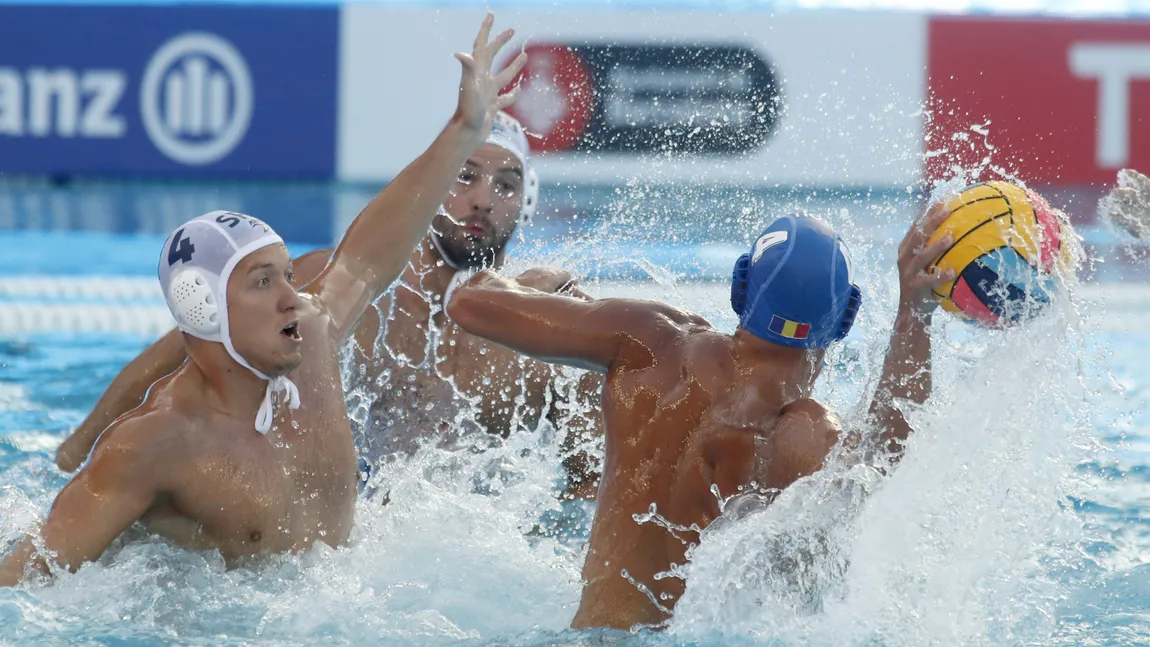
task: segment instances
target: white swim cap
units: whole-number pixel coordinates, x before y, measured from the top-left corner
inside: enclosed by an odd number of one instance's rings
[[[484,142],[507,150],[520,162],[523,172],[523,199],[520,218],[525,223],[530,221],[536,210],[539,191],[539,180],[531,164],[529,143],[521,123],[506,112],[500,111],[495,116],[491,132]]]
[[[270,378],[250,365],[235,349],[231,341],[227,308],[227,286],[229,277],[238,263],[253,252],[271,245],[283,244],[283,240],[264,222],[246,215],[225,211],[214,211],[189,221],[175,231],[166,241],[159,260],[158,273],[166,302],[181,331],[207,341],[222,343],[230,356],[238,363],[269,383],[256,422],[256,430],[264,434],[270,429],[273,416],[272,395],[280,390],[288,392],[290,409],[299,408],[299,396],[297,387],[285,377]]]
[[[519,220],[520,224],[526,224],[530,222],[536,210],[539,193],[539,179],[531,164],[530,148],[526,134],[519,121],[505,111],[498,111],[494,117],[492,129],[484,143],[494,145],[511,153],[520,163],[523,173],[522,203]],[[436,231],[433,226],[429,229],[431,241],[443,261],[449,266],[459,270],[460,266],[453,261],[451,255],[446,252],[440,239],[441,233]],[[453,219],[443,204],[439,206],[439,215]]]

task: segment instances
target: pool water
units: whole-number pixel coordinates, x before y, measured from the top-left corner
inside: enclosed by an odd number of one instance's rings
[[[666,632],[568,631],[577,603],[591,507],[558,502],[557,430],[540,429],[482,449],[451,451],[429,447],[374,477],[392,493],[389,505],[363,498],[350,545],[337,550],[320,546],[298,557],[268,558],[228,572],[217,554],[185,552],[133,529],[98,562],[56,579],[0,592],[0,644],[252,644],[523,645],[1132,645],[1150,642],[1150,378],[1150,290],[1143,252],[1082,213],[1074,215],[1091,259],[1046,316],[1012,331],[990,332],[938,315],[935,333],[935,395],[926,408],[908,413],[918,429],[901,467],[885,481],[834,462],[826,473],[797,484],[769,508],[714,526],[691,558],[688,590]],[[150,286],[163,233],[119,227],[34,226],[23,220],[0,236],[0,309],[68,307],[78,315],[31,330],[0,321],[0,540],[34,530],[67,478],[52,463],[56,446],[84,416],[119,369],[165,328],[163,306]],[[597,198],[585,216],[545,219],[516,242],[514,267],[554,263],[580,270],[592,294],[658,297],[700,312],[728,331],[733,325],[724,276],[778,196],[656,196],[625,188]],[[852,245],[865,306],[849,339],[830,354],[818,395],[850,421],[858,420],[879,369],[898,293],[892,251],[918,204],[908,197],[825,196],[790,198],[828,214]],[[102,312],[130,306],[155,322],[150,328],[95,324]],[[47,290],[70,281],[122,286],[122,290]],[[331,242],[317,234],[297,236],[296,254]],[[806,566],[796,571],[779,566],[797,554]]]

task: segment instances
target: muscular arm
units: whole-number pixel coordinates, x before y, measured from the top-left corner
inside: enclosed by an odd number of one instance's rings
[[[158,380],[176,370],[186,360],[186,352],[181,333],[173,329],[151,345],[125,366],[114,379],[85,420],[58,449],[56,460],[58,467],[63,471],[72,472],[81,465],[101,433],[119,417],[137,407],[142,403],[150,387]],[[293,262],[295,275],[293,281],[296,286],[306,284],[316,277],[325,266],[332,250],[323,249],[302,255]]]
[[[97,446],[91,460],[57,497],[46,521],[39,532],[42,550],[31,538],[26,538],[0,562],[0,586],[14,586],[22,580],[28,567],[43,573],[49,573],[49,563],[74,571],[86,562],[98,559],[115,538],[143,515],[154,502],[157,492],[155,475],[163,473],[163,467],[158,467],[159,454],[155,451],[157,430],[134,420],[113,425]]]
[[[493,16],[488,14],[478,35],[471,55],[456,54],[463,66],[457,110],[446,127],[424,153],[409,165],[370,202],[351,224],[327,267],[305,291],[314,294],[331,319],[334,338],[341,344],[349,337],[362,314],[401,274],[413,249],[425,234],[468,156],[484,141],[497,111],[514,103],[514,92],[500,97],[499,92],[510,83],[526,63],[526,54],[521,54],[498,75],[491,75],[492,60],[514,33],[509,29],[489,42]]]
[[[893,462],[901,459],[903,446],[912,430],[899,406],[899,402],[924,404],[932,392],[930,327],[934,310],[938,304],[931,294],[932,290],[955,278],[952,269],[940,274],[932,262],[953,242],[948,235],[928,245],[929,239],[950,213],[938,202],[912,225],[899,247],[900,296],[899,307],[879,382],[869,409],[870,422],[876,427],[881,448]]]
[[[105,429],[123,414],[139,406],[143,401],[149,388],[158,380],[176,370],[187,358],[181,333],[177,330],[172,330],[153,343],[138,356],[126,365],[114,379],[85,420],[58,449],[56,459],[57,467],[66,472],[72,472],[82,464],[96,440]]]
[[[454,292],[446,307],[448,316],[464,330],[540,360],[605,372],[612,366],[624,347],[633,344],[650,346],[657,340],[676,330],[687,315],[660,303],[625,299],[584,300],[528,288],[515,281],[487,271],[480,273]]]
[[[925,403],[932,391],[930,323],[933,315],[929,312],[916,312],[914,308],[901,306],[891,336],[880,379],[869,410],[870,419],[879,431],[880,445],[895,459],[901,456],[902,447],[911,432],[911,428],[898,404],[899,400],[920,405]]]
[[[341,344],[349,337],[365,309],[401,274],[414,248],[426,232],[466,158],[482,140],[475,131],[454,118],[427,151],[408,166],[371,201],[352,223],[325,269],[303,291],[316,295],[332,319],[334,335]]]

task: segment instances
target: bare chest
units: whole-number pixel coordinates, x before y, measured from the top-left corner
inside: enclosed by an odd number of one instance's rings
[[[207,414],[189,433],[187,463],[180,468],[173,487],[148,516],[154,530],[179,542],[202,548],[217,548],[227,557],[302,549],[320,540],[335,546],[347,540],[353,521],[359,471],[333,349],[323,349],[331,352],[305,358],[302,368],[288,376],[300,389],[300,407],[294,410],[279,402],[271,430],[264,436],[254,430],[254,420],[240,420],[218,413]]]
[[[246,438],[227,447],[220,443],[205,443],[204,451],[192,457],[181,475],[179,488],[150,516],[156,523],[153,529],[176,540],[202,548],[217,548],[228,558],[271,552],[281,552],[307,548],[318,540],[337,546],[346,540],[353,521],[356,490],[356,464],[353,450],[302,425],[291,433],[273,431],[266,437]]]
[[[442,433],[454,428],[478,426],[492,433],[506,436],[517,419],[534,426],[543,407],[545,383],[530,360],[464,332],[452,324],[439,326],[399,312],[388,321],[388,327],[371,351],[371,369],[366,372],[367,396],[375,398],[372,410],[374,433]]]

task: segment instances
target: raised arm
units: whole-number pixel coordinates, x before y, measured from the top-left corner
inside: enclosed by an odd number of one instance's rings
[[[556,293],[563,285],[571,283],[570,275],[563,271],[534,269],[516,279],[505,278],[489,271],[481,272],[450,294],[446,305],[447,315],[464,330],[540,360],[604,372],[609,369],[627,345],[633,342],[643,344],[671,336],[686,319],[687,314],[655,302],[620,299],[591,300]],[[530,275],[530,283],[542,287],[538,289],[524,285]]]
[[[900,301],[880,379],[869,410],[870,419],[879,431],[880,444],[894,462],[900,459],[903,446],[912,430],[899,405],[899,401],[922,405],[932,392],[930,325],[933,311],[939,303],[930,295],[932,289],[954,279],[952,269],[941,275],[931,263],[953,242],[948,235],[927,247],[926,242],[950,213],[941,205],[936,205],[914,223],[899,246],[898,263],[900,278]]]
[[[156,429],[146,428],[138,421],[131,421],[109,430],[109,437],[98,443],[91,460],[60,493],[39,533],[41,542],[28,538],[19,543],[0,563],[0,586],[14,586],[23,579],[28,568],[47,574],[49,563],[75,571],[85,562],[98,559],[115,538],[145,513],[154,502],[158,491],[153,476],[162,473],[150,448],[155,446]]]
[[[336,250],[330,263],[317,280],[303,290],[317,296],[332,320],[333,332],[340,344],[348,338],[365,309],[399,277],[412,251],[427,231],[466,159],[482,143],[490,129],[495,113],[513,103],[514,92],[501,96],[498,92],[512,81],[526,63],[526,54],[521,54],[500,74],[492,76],[491,65],[499,50],[510,40],[514,32],[507,30],[488,43],[494,17],[489,13],[483,23],[471,54],[456,54],[463,67],[457,110],[447,126],[424,153],[409,165],[382,190],[353,221]]]

